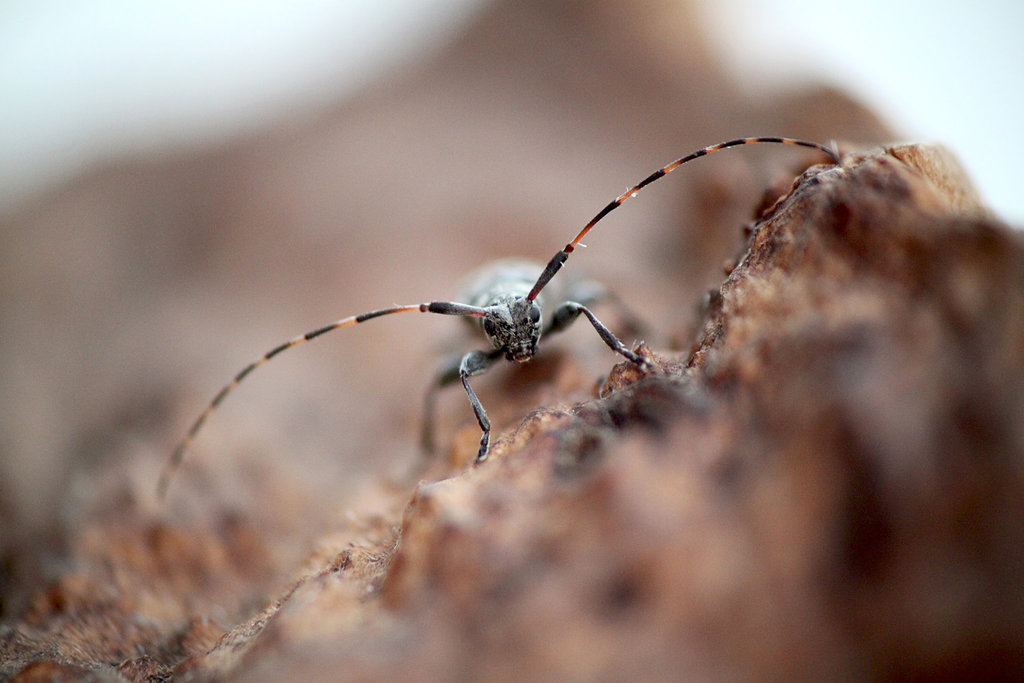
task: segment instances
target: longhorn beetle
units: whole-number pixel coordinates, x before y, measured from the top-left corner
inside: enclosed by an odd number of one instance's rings
[[[227,396],[254,370],[282,352],[337,329],[391,314],[415,312],[462,316],[474,319],[490,343],[491,349],[469,351],[455,364],[443,368],[428,396],[428,406],[432,405],[432,396],[435,389],[459,380],[464,387],[482,433],[475,464],[487,458],[491,427],[485,411],[469,382],[469,377],[482,373],[500,356],[519,363],[529,361],[535,353],[542,334],[564,330],[581,314],[588,319],[603,341],[614,351],[642,368],[650,369],[649,361],[627,348],[582,302],[570,299],[558,305],[546,327],[542,323],[541,293],[575,249],[590,230],[608,214],[648,185],[690,161],[724,149],[755,143],[775,143],[812,148],[825,153],[838,165],[841,160],[836,146],[783,137],[749,137],[736,139],[705,147],[682,157],[657,170],[613,200],[592,218],[566,246],[556,253],[544,267],[525,261],[500,261],[485,271],[475,291],[469,293],[470,303],[439,301],[380,309],[344,318],[291,339],[277,346],[246,366],[220,390],[194,422],[165,465],[158,483],[158,495],[163,499],[173,474],[180,464],[186,451],[207,419]],[[425,446],[432,445],[429,413],[423,437]],[[533,274],[540,272],[534,282]]]

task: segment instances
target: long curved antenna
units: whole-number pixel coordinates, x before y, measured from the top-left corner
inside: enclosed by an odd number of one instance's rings
[[[820,150],[829,156],[836,164],[840,164],[840,156],[834,143],[829,146],[814,142],[782,137],[747,137],[728,141],[705,147],[676,160],[656,171],[608,204],[577,234],[575,238],[553,257],[548,263],[530,292],[527,298],[532,301],[555,275],[584,236],[604,217],[642,189],[680,166],[700,157],[728,148],[755,143],[776,143],[806,147]]]
[[[166,494],[171,478],[182,462],[185,453],[208,418],[228,395],[254,370],[269,361],[281,352],[312,340],[336,329],[364,322],[371,319],[396,313],[415,312],[427,312],[448,315],[471,316],[481,317],[487,313],[483,308],[452,302],[431,302],[422,304],[398,306],[373,311],[345,318],[293,338],[277,346],[246,366],[228,383],[224,385],[194,422],[185,436],[178,444],[161,472],[157,487],[158,498],[162,500]]]

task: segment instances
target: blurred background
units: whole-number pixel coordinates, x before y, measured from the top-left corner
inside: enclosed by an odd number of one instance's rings
[[[375,3],[322,0],[205,3],[188,1],[137,3],[113,0],[82,4],[60,0],[8,1],[0,10],[0,146],[0,200],[6,211],[96,161],[138,150],[200,144],[264,126],[302,109],[317,110],[465,28],[486,0],[396,0]],[[716,54],[744,84],[770,95],[772,88],[802,79],[837,82],[888,119],[908,139],[941,141],[955,150],[997,213],[1014,224],[1024,224],[1024,199],[1005,150],[1017,135],[1024,98],[1019,82],[1024,62],[1024,45],[1017,39],[1024,26],[1024,6],[1008,0],[927,3],[868,0],[848,6],[802,0],[780,4],[759,0],[725,0],[694,5]]]
[[[459,276],[490,257],[520,255],[545,261],[611,198],[662,164],[697,147],[737,136],[769,134],[870,145],[897,140],[944,142],[963,160],[987,201],[1010,223],[1024,222],[1024,205],[1007,152],[1019,129],[1022,8],[1015,2],[929,3],[606,2],[477,0],[378,2],[158,2],[35,0],[0,5],[0,516],[0,548],[10,569],[14,555],[68,534],[91,506],[150,505],[159,468],[204,404],[240,367],[285,339],[344,316],[388,305],[454,297]],[[170,514],[199,515],[205,506],[229,506],[260,523],[288,525],[327,500],[334,504],[384,463],[415,457],[421,394],[430,381],[439,351],[452,348],[458,325],[440,316],[398,316],[337,333],[260,369],[210,422],[171,489]],[[702,292],[721,281],[721,263],[735,255],[764,186],[787,182],[810,157],[796,150],[762,146],[710,157],[660,183],[602,224],[568,268],[600,275],[652,325],[647,340],[659,348],[686,351]],[[611,361],[590,330],[573,330],[551,345],[582,359],[588,388]],[[523,413],[501,411],[507,368],[479,380],[481,398],[504,427]],[[463,396],[449,391],[441,406],[441,440],[474,421]],[[283,501],[295,511],[291,519],[271,503]]]

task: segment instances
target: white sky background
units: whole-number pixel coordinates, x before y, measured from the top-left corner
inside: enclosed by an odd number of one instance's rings
[[[722,41],[722,56],[739,71],[753,88],[755,80],[788,84],[795,74],[804,74],[841,85],[883,117],[905,141],[940,142],[950,148],[964,164],[987,204],[1012,225],[1024,229],[1024,187],[1014,157],[1024,134],[1024,2],[1020,0],[861,0],[841,3],[824,0],[717,0],[705,14],[729,40]]]
[[[0,4],[0,210],[69,177],[96,160],[155,146],[194,144],[265,124],[275,117],[336,100],[341,93],[444,37],[443,31],[461,22],[478,0],[216,0],[6,0]],[[1024,3],[1017,0],[948,1],[869,0],[843,4],[817,0],[719,0],[703,6],[721,36],[722,55],[750,85],[791,84],[800,75],[846,87],[891,123],[907,141],[942,141],[958,155],[997,214],[1018,226],[1024,226],[1024,190],[1010,161],[1019,143],[1024,95]],[[736,135],[786,133],[782,131],[736,131]]]

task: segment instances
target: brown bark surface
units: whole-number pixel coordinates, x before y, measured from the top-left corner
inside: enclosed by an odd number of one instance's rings
[[[694,41],[669,70],[664,16],[648,23],[603,4],[518,3],[492,7],[458,42],[394,83],[370,88],[323,122],[193,158],[109,169],[84,179],[15,219],[5,286],[24,306],[6,311],[5,365],[32,370],[35,355],[15,344],[33,320],[52,321],[53,350],[86,348],[71,377],[42,373],[22,400],[38,408],[58,384],[69,396],[53,403],[54,433],[16,432],[10,461],[44,452],[58,485],[37,488],[5,476],[0,676],[240,679],[746,679],[1007,676],[1024,672],[1024,516],[1024,242],[984,212],[956,164],[941,148],[914,145],[872,149],[850,143],[887,136],[872,117],[829,90],[750,107]],[[632,220],[603,223],[569,264],[631,284],[620,296],[648,322],[650,374],[618,363],[581,322],[526,367],[497,367],[477,385],[495,426],[493,454],[483,466],[470,467],[479,431],[457,391],[441,401],[441,456],[416,486],[391,473],[410,463],[432,345],[412,320],[373,327],[303,367],[267,368],[262,391],[281,400],[216,414],[162,507],[152,498],[157,471],[200,397],[227,373],[161,359],[174,329],[196,358],[221,342],[236,349],[246,327],[263,330],[264,315],[294,333],[296,311],[319,322],[392,302],[425,300],[483,253],[547,258],[610,197],[592,186],[610,175],[611,195],[678,153],[717,140],[761,131],[844,141],[841,167],[804,151],[749,150],[699,162],[631,202]],[[69,290],[49,291],[42,284],[77,244],[91,264]],[[399,137],[371,151],[360,137],[388,115]],[[90,300],[126,283],[136,286],[117,309],[89,308]],[[44,251],[38,243],[73,218],[75,243]],[[551,187],[579,218],[569,226],[540,199]],[[586,51],[592,68],[566,86],[558,77]],[[450,111],[473,111],[456,136],[437,118]],[[465,137],[504,146],[480,156],[453,141]],[[597,117],[566,123],[539,103],[551,104]],[[515,140],[494,119],[511,111],[524,128]],[[269,274],[239,292],[238,275],[253,268]],[[648,134],[617,146],[639,115]],[[572,154],[588,155],[587,171],[570,175]],[[286,241],[267,226],[280,220],[297,231]],[[140,261],[137,248],[155,236],[158,248]],[[635,150],[655,164],[622,164]],[[92,402],[72,387],[92,380]],[[253,292],[285,292],[275,305]],[[587,78],[606,85],[595,102]],[[123,393],[102,387],[124,375]]]

